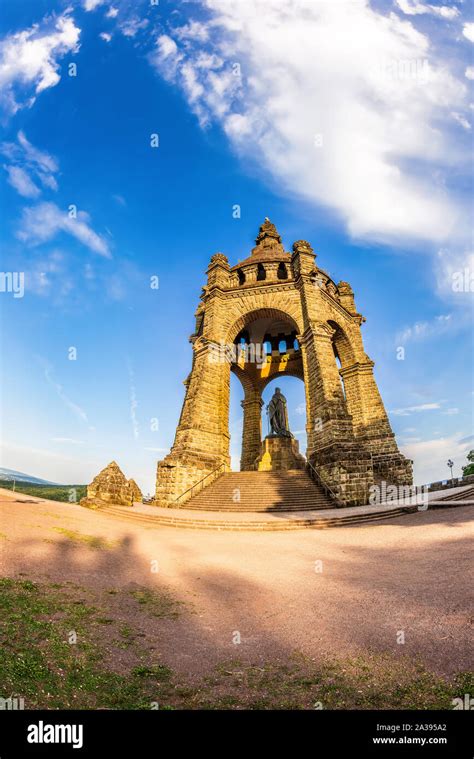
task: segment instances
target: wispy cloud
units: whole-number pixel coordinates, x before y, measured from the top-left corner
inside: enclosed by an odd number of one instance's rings
[[[129,382],[130,392],[130,414],[132,425],[133,435],[136,440],[139,436],[139,426],[136,411],[138,404],[136,395],[135,378],[134,371],[129,360],[128,365]]]
[[[0,145],[0,153],[11,162],[3,166],[8,174],[8,181],[21,196],[29,198],[38,198],[42,190],[38,185],[37,181],[43,187],[56,191],[58,187],[55,175],[58,170],[57,162],[51,155],[44,151],[38,149],[30,143],[21,129],[17,136],[17,142],[5,142]]]
[[[72,218],[69,213],[59,208],[54,202],[43,202],[35,206],[24,209],[17,234],[19,239],[30,244],[35,245],[52,240],[60,232],[64,232],[74,237],[94,252],[110,259],[111,254],[108,242],[91,228],[89,215],[83,211],[77,211],[77,218]]]
[[[419,412],[435,410],[441,408],[441,405],[438,401],[433,403],[427,403],[391,410],[391,414],[398,416],[408,416],[414,413],[419,413]]]
[[[66,12],[60,16],[47,16],[40,22],[23,31],[8,35],[0,41],[0,104],[8,115],[16,113],[20,108],[31,107],[39,93],[56,85],[60,80],[58,59],[69,53],[76,53],[79,47],[78,43],[81,30],[76,26],[72,17]]]
[[[83,6],[85,10],[89,12],[94,10],[98,7],[105,4],[106,0],[83,0]]]
[[[21,196],[29,198],[37,198],[41,193],[41,191],[24,169],[18,166],[8,165],[3,166],[7,172],[8,176],[7,180],[9,183]]]
[[[72,438],[64,437],[54,437],[50,439],[54,442],[64,444],[81,445],[85,445],[84,441],[78,440]]]
[[[458,17],[460,13],[457,7],[441,5],[443,6],[429,4],[415,0],[396,0],[396,4],[402,12],[408,15],[418,15],[429,14],[448,20],[452,20]]]
[[[280,0],[256,0],[252,3],[231,3],[226,0],[207,0],[198,21],[168,28],[158,38],[149,62],[163,77],[179,86],[201,125],[220,124],[234,149],[246,159],[254,160],[286,189],[319,205],[329,206],[345,219],[352,235],[394,243],[416,239],[431,244],[456,233],[465,210],[457,195],[447,191],[446,177],[452,169],[463,171],[470,147],[452,135],[458,132],[451,115],[452,111],[469,121],[469,95],[463,75],[460,79],[423,28],[423,32],[414,24],[420,14],[432,14],[451,21],[458,15],[453,9],[420,2],[400,2],[398,13],[383,14],[367,2],[317,3],[311,0],[283,4]]]
[[[397,345],[404,345],[411,341],[416,341],[438,336],[446,333],[452,328],[454,321],[451,314],[444,314],[436,317],[430,321],[422,321],[416,322],[412,325],[405,328],[396,335],[395,341]]]
[[[454,476],[462,476],[462,467],[467,464],[466,456],[470,446],[469,438],[461,438],[459,432],[452,435],[425,440],[400,443],[403,454],[414,461],[414,480],[417,485],[450,478],[450,471],[447,466],[447,461],[450,457],[454,462]]]
[[[469,41],[474,42],[474,24],[473,22],[469,22],[464,24],[462,32],[463,34]]]
[[[43,368],[44,376],[48,384],[53,388],[57,395],[68,409],[81,421],[89,426],[89,420],[85,411],[76,403],[71,400],[65,393],[62,385],[58,382],[56,380],[53,375],[54,369],[50,362],[38,355],[38,359]]]
[[[118,27],[122,34],[127,37],[135,37],[138,33],[146,28],[149,24],[149,20],[145,18],[141,18],[137,16],[131,16],[124,21],[118,25]]]

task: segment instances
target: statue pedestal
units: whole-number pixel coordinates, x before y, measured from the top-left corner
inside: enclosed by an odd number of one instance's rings
[[[305,458],[299,452],[299,446],[298,441],[290,437],[283,437],[270,435],[265,438],[261,444],[261,452],[255,462],[255,469],[259,471],[280,471],[298,469],[304,469],[306,462]]]

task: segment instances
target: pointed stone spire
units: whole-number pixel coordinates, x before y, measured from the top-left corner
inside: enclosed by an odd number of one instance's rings
[[[274,225],[267,216],[262,224],[259,229],[259,232],[256,239],[256,245],[252,250],[252,259],[258,258],[269,259],[276,255],[278,257],[285,256],[285,252],[280,235]]]
[[[268,217],[265,217],[264,222],[259,228],[259,232],[255,241],[257,245],[260,245],[265,239],[270,238],[276,241],[281,244],[281,237],[278,232],[274,224],[270,221]]]

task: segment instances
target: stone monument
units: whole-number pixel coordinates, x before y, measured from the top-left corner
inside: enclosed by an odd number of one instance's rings
[[[126,506],[133,506],[134,502],[142,500],[142,494],[137,484],[133,479],[127,480],[121,469],[115,461],[112,461],[94,478],[92,482],[87,488],[87,496],[80,501],[80,505],[90,508],[96,509],[111,504]]]
[[[194,486],[207,482],[230,468],[229,400],[231,371],[240,380],[244,393],[241,471],[255,470],[262,446],[262,391],[271,380],[283,375],[297,377],[304,383],[306,402],[307,459],[344,506],[367,504],[371,486],[382,481],[399,485],[412,483],[412,462],[400,453],[373,373],[374,363],[365,352],[361,328],[365,319],[357,308],[350,284],[344,281],[337,282],[318,264],[316,255],[309,241],[298,239],[287,252],[275,224],[265,217],[250,254],[232,266],[221,251],[212,255],[207,271],[207,278],[195,316],[195,329],[190,338],[193,356],[190,373],[184,382],[185,395],[173,445],[169,454],[158,463],[155,504],[172,508],[192,497]],[[280,445],[285,436],[266,439],[266,445]],[[281,420],[277,411],[274,421],[278,426]]]
[[[277,387],[268,405],[267,410],[271,432],[262,443],[260,453],[255,462],[255,468],[259,471],[280,471],[296,469],[303,469],[306,461],[299,451],[299,446],[289,428],[286,398]]]

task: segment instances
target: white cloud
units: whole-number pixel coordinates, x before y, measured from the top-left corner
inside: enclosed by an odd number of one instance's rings
[[[89,12],[94,10],[101,5],[102,5],[107,1],[105,0],[84,0],[83,5],[84,9]]]
[[[134,16],[121,23],[118,27],[122,34],[127,37],[135,37],[139,31],[144,29],[148,26],[149,22],[147,18],[141,19],[136,16]]]
[[[410,341],[414,341],[428,338],[442,334],[450,330],[454,323],[451,313],[437,316],[433,321],[423,321],[417,322],[412,325],[407,327],[397,335],[395,341],[397,345],[403,345]]]
[[[425,411],[440,409],[441,407],[440,403],[436,402],[432,403],[426,403],[403,408],[395,409],[390,412],[392,414],[398,416],[408,416],[413,413],[417,413]]]
[[[99,35],[101,39],[108,43],[112,40],[112,36],[111,34],[106,32],[103,32]]]
[[[51,440],[58,443],[64,444],[81,445],[85,445],[84,441],[74,439],[66,437],[52,437]]]
[[[39,188],[35,184],[28,174],[22,167],[7,165],[4,167],[8,174],[8,181],[10,185],[14,187],[17,192],[24,197],[31,198],[35,198],[39,196],[41,192]]]
[[[45,378],[48,383],[55,391],[57,395],[68,409],[72,411],[75,416],[81,421],[89,425],[89,421],[86,412],[77,404],[70,399],[65,393],[62,385],[55,380],[53,376],[53,367],[47,360],[41,357],[38,357],[41,364],[42,364]]]
[[[455,462],[453,473],[455,477],[462,476],[462,467],[467,464],[466,455],[470,448],[470,443],[460,438],[460,433],[451,436],[416,442],[409,442],[400,445],[403,454],[414,461],[414,482],[419,485],[450,478],[450,472],[446,464],[449,457]]]
[[[473,42],[474,42],[474,25],[473,21],[468,23],[464,24],[462,32],[465,37],[469,40]]]
[[[198,40],[201,42],[206,42],[209,38],[209,33],[207,24],[192,20],[184,26],[177,29],[177,36],[181,39],[191,39]]]
[[[54,175],[58,170],[57,163],[51,155],[34,147],[27,139],[24,133],[20,131],[17,136],[17,143],[7,142],[0,145],[0,152],[12,162],[4,167],[8,174],[8,181],[22,197],[37,198],[42,192],[32,178],[31,173],[44,186],[57,191],[57,183]]]
[[[115,18],[118,14],[118,8],[114,7],[110,7],[106,15],[107,18]]]
[[[459,408],[455,407],[451,408],[449,408],[442,412],[444,416],[445,415],[455,415],[459,414]]]
[[[466,78],[470,80],[474,80],[474,66],[468,66],[465,70],[465,74]]]
[[[80,484],[90,482],[103,465],[98,461],[87,459],[82,455],[76,459],[60,453],[32,447],[22,446],[12,442],[1,442],[1,457],[3,466],[41,477],[50,481],[68,484]]]
[[[18,141],[24,151],[26,159],[31,163],[35,164],[45,172],[54,173],[58,171],[58,166],[56,160],[51,155],[44,151],[42,151],[33,146],[27,139],[23,131],[18,131]]]
[[[57,17],[47,17],[39,24],[35,24],[28,29],[6,36],[0,43],[0,87],[2,91],[0,102],[8,114],[13,114],[22,107],[31,106],[39,93],[50,87],[56,86],[60,79],[58,59],[69,53],[77,53],[80,30],[69,15],[64,15]]]
[[[454,120],[458,123],[466,130],[471,130],[471,125],[469,121],[461,114],[457,112],[452,112],[452,116]]]
[[[60,209],[56,204],[49,202],[43,202],[35,206],[23,209],[23,214],[17,236],[23,241],[34,245],[52,240],[61,230],[71,235],[93,251],[104,257],[111,257],[110,251],[107,241],[90,227],[88,214],[79,210],[76,218],[70,218],[67,212]]]
[[[48,297],[53,294],[57,298],[61,299],[65,297],[69,299],[70,293],[74,287],[74,283],[70,274],[67,269],[64,254],[58,250],[53,250],[44,257],[34,258],[25,270],[26,291],[42,297]]]
[[[425,34],[418,31],[408,19],[379,13],[364,0],[343,3],[302,0],[297,4],[270,0],[256,0],[252,3],[230,3],[226,0],[206,0],[210,18],[205,25],[189,23],[159,36],[150,61],[161,75],[180,86],[203,127],[215,121],[221,125],[236,151],[245,158],[253,158],[284,192],[292,192],[316,204],[328,206],[345,219],[352,235],[387,241],[414,240],[439,241],[456,232],[462,211],[458,199],[447,191],[443,172],[465,163],[464,149],[452,136],[452,112],[462,115],[468,107],[466,81],[455,77]]]
[[[452,301],[464,304],[467,298],[471,299],[474,291],[474,251],[466,248],[457,249],[443,248],[438,251],[436,271],[438,291],[446,297],[450,297]],[[469,321],[469,314],[465,309],[456,317],[456,321],[452,326],[458,325]]]
[[[403,12],[408,15],[413,15],[428,14],[435,15],[448,20],[451,20],[459,16],[459,10],[453,6],[438,6],[424,3],[417,0],[396,0],[396,3]]]

